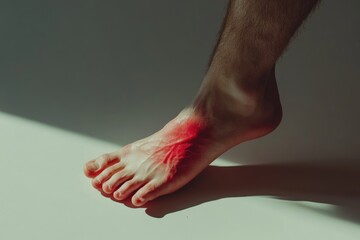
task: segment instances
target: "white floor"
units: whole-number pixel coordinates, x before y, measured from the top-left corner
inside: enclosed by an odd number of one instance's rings
[[[91,182],[82,175],[82,167],[85,161],[103,153],[115,150],[118,146],[86,137],[6,114],[0,112],[0,161],[1,165],[0,184],[1,188],[0,199],[0,239],[88,239],[204,239],[327,239],[344,239],[348,240],[360,238],[359,223],[330,214],[336,206],[302,201],[291,201],[263,196],[252,196],[249,192],[243,196],[226,197],[226,187],[223,194],[213,192],[220,178],[216,179],[215,168],[207,172],[183,190],[150,204],[147,208],[134,209],[105,198],[89,186]],[[221,166],[230,165],[227,161],[219,159],[214,164]]]

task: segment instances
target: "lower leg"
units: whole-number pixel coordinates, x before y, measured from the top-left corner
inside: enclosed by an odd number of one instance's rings
[[[252,116],[260,113],[270,115],[282,115],[277,110],[280,106],[277,97],[277,90],[275,81],[268,83],[270,79],[274,79],[274,69],[277,60],[300,25],[319,0],[275,0],[271,1],[261,0],[229,0],[227,14],[218,40],[209,63],[209,68],[193,105],[194,109],[212,121],[214,125],[227,119],[240,119],[246,116]],[[275,99],[268,99],[264,98],[266,91],[272,91]],[[229,121],[227,125],[232,130],[234,124],[238,126],[243,123]],[[218,135],[228,134],[223,132]]]
[[[225,22],[206,75],[199,92],[192,105],[183,110],[178,116],[167,124],[159,131],[148,137],[127,145],[118,151],[103,155],[96,159],[88,162],[84,169],[86,176],[93,178],[92,182],[94,187],[108,194],[113,194],[114,198],[120,200],[132,196],[132,203],[139,206],[159,196],[173,192],[183,186],[198,174],[215,159],[231,147],[244,141],[262,136],[273,130],[281,120],[281,108],[274,73],[275,63],[291,37],[302,21],[308,14],[317,1],[313,0],[231,0],[229,4]]]

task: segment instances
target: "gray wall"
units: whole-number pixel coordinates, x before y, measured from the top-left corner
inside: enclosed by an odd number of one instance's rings
[[[13,0],[0,2],[0,110],[119,144],[124,144],[146,136],[159,129],[193,99],[205,73],[207,63],[225,12],[227,1],[164,1],[24,1]],[[278,129],[267,137],[238,146],[224,155],[228,160],[259,163],[275,161],[345,161],[358,162],[360,158],[360,107],[360,67],[359,1],[342,1],[328,0],[323,2],[318,10],[309,18],[280,61],[277,68],[278,83],[284,110],[284,120]]]

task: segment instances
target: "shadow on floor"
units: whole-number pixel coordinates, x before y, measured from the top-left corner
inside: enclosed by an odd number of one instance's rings
[[[203,203],[229,197],[260,196],[270,196],[282,199],[297,201],[307,201],[331,204],[336,207],[334,211],[328,211],[321,209],[312,209],[328,215],[341,218],[355,222],[360,223],[360,165],[356,166],[345,164],[342,165],[325,163],[321,164],[297,163],[290,164],[288,163],[279,164],[227,167],[211,166],[204,170],[205,171],[183,188],[174,193],[160,198],[144,206],[147,214],[153,217],[161,218],[168,214],[199,205]],[[123,202],[126,206],[133,207],[131,203]]]

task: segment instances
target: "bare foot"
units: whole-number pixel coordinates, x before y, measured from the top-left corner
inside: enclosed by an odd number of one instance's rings
[[[262,136],[272,131],[279,124],[281,117],[281,107],[278,96],[274,73],[269,79],[267,88],[254,108],[253,114],[241,117],[241,113],[234,115],[239,121],[231,119],[231,123],[238,122],[242,126],[234,126],[225,119],[215,125],[192,108],[185,108],[179,115],[164,126],[161,130],[150,136],[125,146],[117,151],[103,155],[87,163],[84,168],[85,175],[92,178],[92,184],[95,188],[108,194],[113,194],[114,198],[120,201],[130,197],[133,204],[138,207],[162,195],[168,194],[177,190],[190,181],[219,156],[233,146],[245,141]],[[232,134],[216,134],[227,126],[233,126],[231,130]]]

